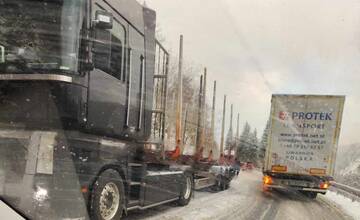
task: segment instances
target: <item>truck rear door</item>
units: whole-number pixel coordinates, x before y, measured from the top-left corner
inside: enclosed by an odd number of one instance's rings
[[[267,153],[266,170],[274,172],[309,175],[331,176],[334,171],[334,160],[335,160],[343,107],[345,98],[342,96],[324,96],[302,95],[274,95],[272,99],[271,126],[270,130],[271,132]]]

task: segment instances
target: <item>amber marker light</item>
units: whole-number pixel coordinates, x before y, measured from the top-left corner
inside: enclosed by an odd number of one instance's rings
[[[266,175],[266,176],[263,177],[263,183],[266,185],[271,185],[272,183],[272,178],[271,177]]]

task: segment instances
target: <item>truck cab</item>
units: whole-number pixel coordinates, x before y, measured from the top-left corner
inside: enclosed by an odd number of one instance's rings
[[[0,171],[4,177],[0,179],[0,196],[30,218],[70,218],[117,219],[131,209],[144,209],[169,202],[177,201],[182,205],[186,205],[191,197],[193,181],[192,174],[180,169],[175,169],[161,162],[150,163],[146,159],[146,149],[153,149],[161,153],[164,135],[166,85],[169,54],[155,38],[156,12],[141,5],[136,0],[61,0],[55,1],[5,0],[0,2],[0,104],[0,161],[5,161],[1,164]]]
[[[0,36],[1,54],[0,65],[3,93],[7,93],[7,100],[3,102],[18,102],[1,111],[7,111],[0,115],[4,121],[20,122],[32,127],[46,127],[53,128],[55,123],[53,117],[59,118],[62,125],[70,129],[76,128],[86,132],[91,133],[126,139],[147,140],[150,135],[153,100],[153,81],[155,66],[155,38],[156,16],[154,11],[138,4],[135,0],[117,1],[73,1],[69,0],[55,1],[35,1],[18,0],[14,1],[2,1],[2,24],[3,30]],[[11,88],[22,88],[21,92],[34,99],[28,98],[24,100],[9,96],[19,95],[11,92]],[[56,115],[52,113],[54,108],[58,108]],[[51,106],[50,102],[54,102],[56,106]],[[21,105],[24,109],[15,109]],[[49,92],[52,96],[48,97]]]

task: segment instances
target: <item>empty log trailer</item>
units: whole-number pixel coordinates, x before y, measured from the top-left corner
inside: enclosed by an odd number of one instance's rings
[[[0,171],[4,176],[0,181],[0,196],[27,217],[39,219],[79,218],[104,219],[119,219],[123,214],[135,209],[144,209],[175,201],[185,206],[190,200],[194,186],[193,173],[185,167],[170,166],[167,162],[160,160],[147,160],[158,150],[163,148],[167,75],[169,56],[167,52],[155,39],[156,12],[141,5],[134,0],[82,0],[76,1],[68,0],[50,1],[6,0],[0,2],[1,26],[5,31],[0,33],[0,104],[0,158],[1,164]],[[21,34],[6,31],[14,23],[18,24]]]
[[[230,161],[224,161],[223,153],[220,153],[220,158],[217,160],[213,158],[213,152],[216,146],[214,138],[214,128],[215,124],[214,120],[216,91],[216,82],[214,82],[213,100],[212,107],[212,115],[211,120],[212,127],[210,131],[205,131],[206,111],[206,82],[207,70],[205,67],[204,74],[200,78],[199,94],[198,99],[197,114],[196,137],[196,142],[195,146],[191,146],[194,148],[193,155],[187,155],[183,154],[184,148],[183,138],[187,132],[187,111],[185,114],[185,119],[182,118],[182,106],[183,102],[182,97],[182,83],[177,83],[177,95],[175,137],[175,145],[176,147],[174,151],[167,151],[166,153],[168,161],[172,166],[192,173],[194,181],[194,189],[199,190],[210,187],[215,190],[225,190],[229,188],[231,180],[235,175],[235,170],[230,165]],[[180,37],[179,58],[179,69],[177,79],[178,82],[182,82],[183,36]],[[205,134],[210,134],[212,141],[205,143]],[[208,154],[206,158],[203,157],[206,150]],[[224,102],[224,109],[226,105]],[[185,121],[184,125],[181,124]]]

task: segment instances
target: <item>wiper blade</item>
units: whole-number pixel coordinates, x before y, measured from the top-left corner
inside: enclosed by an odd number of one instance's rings
[[[59,64],[57,63],[27,63],[26,66],[31,69],[37,69],[46,70],[59,69]]]
[[[5,59],[3,63],[0,62],[0,64],[5,64],[6,66],[6,70],[9,71],[13,72],[20,71],[24,72],[25,71],[29,72],[33,72],[37,70],[48,70],[59,69],[59,63],[55,62],[47,62],[45,63],[39,62],[33,57],[38,57],[36,54],[31,51],[27,50],[27,51],[21,48],[16,53],[12,52],[7,54]]]
[[[2,70],[3,69],[7,72],[34,72],[34,70],[30,68],[26,65],[26,61],[22,58],[17,56],[13,56],[13,54],[12,54],[10,59],[8,59],[9,57],[9,55],[8,55],[5,63],[1,63],[0,66],[2,66]],[[16,57],[18,58],[15,58]]]

